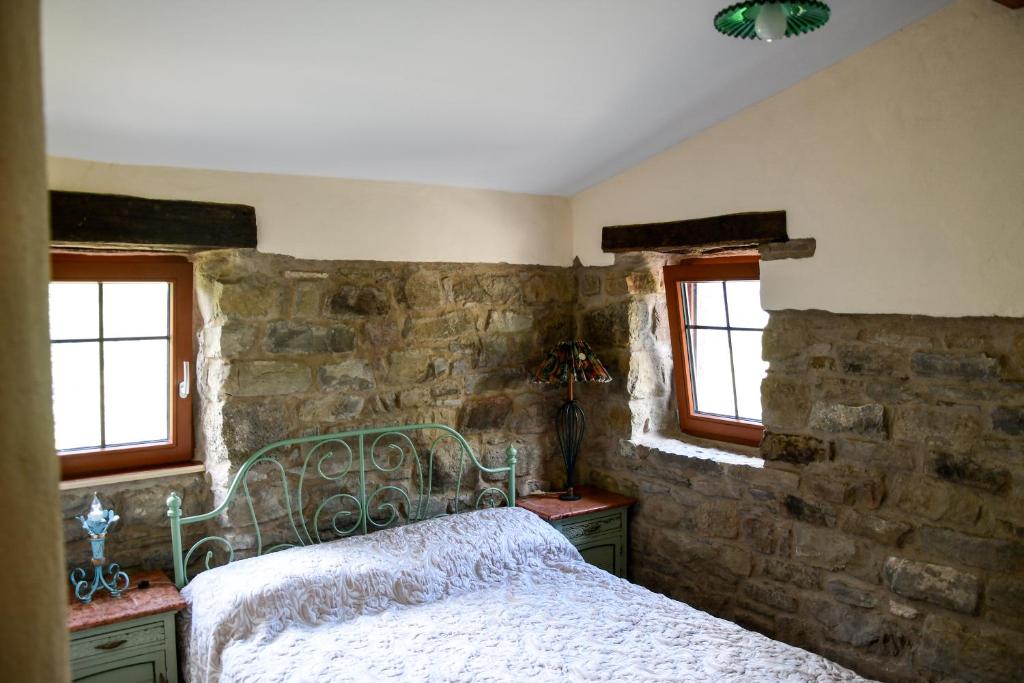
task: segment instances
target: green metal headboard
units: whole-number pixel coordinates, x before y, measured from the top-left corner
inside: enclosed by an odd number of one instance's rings
[[[438,424],[418,424],[405,426],[366,429],[281,440],[259,449],[239,468],[221,504],[207,513],[182,517],[180,496],[172,491],[166,502],[170,523],[175,582],[180,589],[189,581],[187,573],[193,554],[204,544],[218,544],[227,554],[226,563],[235,560],[235,546],[223,535],[206,535],[184,550],[182,543],[182,527],[206,522],[226,513],[239,491],[244,494],[255,537],[255,556],[291,547],[303,546],[385,528],[402,521],[409,523],[460,511],[466,459],[482,474],[507,476],[506,488],[482,483],[469,498],[472,509],[515,504],[516,448],[507,446],[505,467],[484,467],[464,437],[449,426]],[[295,539],[264,548],[261,526],[249,487],[249,472],[260,464],[269,464],[280,476],[281,498],[287,519],[287,535]],[[435,458],[444,446],[457,449],[458,470],[453,499],[448,500],[445,512],[432,511]],[[311,481],[333,492],[318,501],[307,499]],[[320,516],[330,505],[351,505],[330,515],[328,526],[322,526]],[[410,435],[427,438],[429,446],[423,458]],[[211,568],[213,549],[207,549],[200,571]],[[403,486],[401,475],[407,465],[412,484]],[[381,484],[368,483],[368,476],[387,480]],[[429,432],[437,432],[441,435],[429,439]],[[322,539],[322,531],[327,531],[330,537]],[[326,471],[333,465],[338,471]]]

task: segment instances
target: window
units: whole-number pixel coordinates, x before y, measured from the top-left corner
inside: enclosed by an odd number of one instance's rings
[[[756,255],[692,259],[664,269],[674,359],[676,386],[681,426],[684,432],[697,436],[750,445],[758,445],[762,438],[760,385],[768,366],[762,359],[762,336],[768,317],[760,305],[759,264]]]
[[[173,256],[53,254],[49,296],[50,335],[56,448],[64,479],[143,468],[187,461],[192,458],[190,370],[192,354],[192,265],[183,258]]]

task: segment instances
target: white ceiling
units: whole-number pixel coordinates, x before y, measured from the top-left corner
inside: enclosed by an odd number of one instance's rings
[[[727,38],[713,31],[712,16],[730,0],[259,0],[43,0],[43,32],[48,153],[111,162],[423,182],[549,194],[570,194],[607,178],[827,66],[946,4],[948,0],[833,0],[831,23],[814,34],[771,44]]]

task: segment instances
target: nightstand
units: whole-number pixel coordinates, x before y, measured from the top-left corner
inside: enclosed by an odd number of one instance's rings
[[[70,633],[72,681],[94,683],[177,683],[177,664],[175,614],[186,606],[174,584],[163,572],[141,572],[132,577],[130,588],[117,599],[106,593],[98,593],[90,604],[83,604],[71,595],[67,622]],[[141,588],[146,581],[150,587]]]
[[[517,498],[517,505],[533,512],[559,530],[580,552],[586,561],[619,577],[626,578],[628,546],[627,542],[628,508],[637,501],[631,498],[589,486],[577,486],[575,490],[582,498],[577,501],[561,501],[556,494],[544,494]]]

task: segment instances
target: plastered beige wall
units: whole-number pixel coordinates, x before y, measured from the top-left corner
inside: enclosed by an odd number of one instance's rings
[[[0,364],[0,518],[3,522],[4,574],[0,586],[0,681],[27,683],[57,683],[68,679],[68,641],[65,626],[66,577],[63,560],[57,462],[54,452],[50,391],[49,343],[47,325],[48,229],[42,112],[38,1],[0,2],[0,81],[4,89],[0,101],[0,327],[4,338]]]
[[[53,157],[47,161],[51,189],[125,194],[157,198],[198,200],[248,204],[257,208],[259,251],[313,259],[476,262],[554,265],[568,265],[572,259],[569,203],[566,198],[416,184],[111,164]]]
[[[606,182],[572,198],[574,249],[585,264],[608,264],[613,259],[600,251],[601,226],[701,217],[742,211],[786,209],[791,237],[816,237],[817,253],[812,259],[763,263],[763,303],[767,309],[823,309],[836,312],[913,313],[947,316],[978,315],[1024,316],[1024,10],[1011,11],[990,0],[962,0]]]

